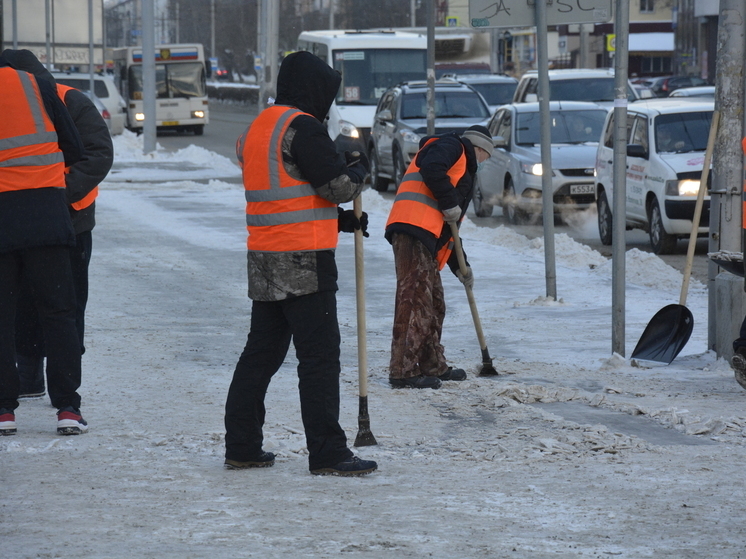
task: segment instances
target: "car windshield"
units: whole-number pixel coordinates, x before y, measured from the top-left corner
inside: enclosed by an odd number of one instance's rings
[[[590,109],[586,110],[573,110],[551,111],[550,115],[551,137],[551,144],[580,144],[590,142],[599,142],[603,125],[607,112],[602,109]],[[540,113],[536,112],[518,113],[516,124],[516,145],[534,145],[540,143]]]
[[[472,92],[466,91],[435,91],[435,118],[476,118],[485,119],[489,117],[489,111],[479,96]],[[426,92],[405,94],[402,102],[401,113],[401,119],[422,119],[427,118],[427,107]]]
[[[517,83],[506,82],[508,83],[477,83],[469,84],[470,86],[481,94],[489,105],[499,105],[506,104],[511,102],[517,85]]]
[[[613,102],[615,99],[615,77],[602,78],[597,78],[550,80],[550,99],[553,100],[597,102]],[[627,91],[628,100],[634,100],[635,96],[628,86]]]
[[[377,105],[380,98],[387,89],[401,82],[425,79],[427,62],[425,49],[355,49],[353,50],[334,50],[333,55],[334,68],[341,73],[342,81],[336,100],[337,105]]]
[[[713,110],[703,112],[696,112],[660,115],[656,117],[654,122],[656,151],[660,153],[681,153],[695,151],[704,151],[708,140],[710,124],[713,114]]]
[[[70,86],[82,91],[88,91],[90,84],[90,78],[72,78],[55,76],[55,81],[60,84]],[[101,80],[94,80],[94,92],[97,98],[108,98],[109,96],[108,90],[105,83]]]

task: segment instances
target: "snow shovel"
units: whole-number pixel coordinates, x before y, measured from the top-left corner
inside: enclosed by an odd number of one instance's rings
[[[695,209],[692,221],[692,228],[690,236],[679,304],[671,304],[660,310],[651,320],[645,329],[632,354],[633,359],[653,361],[670,364],[687,343],[693,330],[694,323],[691,311],[685,306],[702,209],[712,155],[719,119],[719,111],[714,111],[711,124]]]
[[[359,377],[359,414],[358,418],[359,428],[354,444],[355,447],[377,445],[376,440],[370,429],[370,420],[368,412],[367,389],[367,342],[366,331],[364,271],[363,248],[363,231],[359,228],[355,233],[355,260],[356,282],[357,324]],[[356,217],[360,219],[362,215],[362,206],[361,195],[353,200],[353,210]]]
[[[481,323],[472,289],[465,285],[465,289],[481,350],[482,356],[482,367],[478,376],[494,376],[499,374],[492,364],[492,358],[490,357],[482,329]],[[467,274],[467,268],[463,251],[459,235],[458,227],[455,222],[450,222],[451,229],[454,242],[454,249],[456,253],[462,275]]]

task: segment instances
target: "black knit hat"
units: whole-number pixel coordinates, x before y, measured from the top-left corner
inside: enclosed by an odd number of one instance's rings
[[[473,145],[486,151],[491,156],[494,147],[491,136],[488,129],[481,125],[473,125],[466,130],[462,135],[462,138],[466,138],[470,140]]]

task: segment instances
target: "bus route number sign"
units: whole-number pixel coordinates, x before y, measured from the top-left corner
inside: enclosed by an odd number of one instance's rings
[[[477,28],[522,27],[535,26],[535,0],[469,0],[469,17],[471,26]],[[544,0],[547,6],[547,25],[558,25],[578,23],[607,22],[612,19],[612,0]]]

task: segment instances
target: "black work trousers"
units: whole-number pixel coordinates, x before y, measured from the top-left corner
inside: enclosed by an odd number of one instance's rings
[[[226,435],[226,458],[239,461],[249,461],[259,456],[262,450],[263,436],[262,430],[266,413],[264,401],[269,382],[284,361],[292,338],[296,350],[302,420],[304,426],[311,470],[332,466],[352,456],[352,452],[347,448],[346,436],[339,423],[340,336],[336,308],[336,292],[325,291],[275,302],[253,302],[250,330],[246,345],[237,364],[227,398],[225,419]]]
[[[35,303],[34,296],[30,283],[22,281],[19,298],[17,302],[16,321],[16,350],[18,354],[29,357],[42,358],[46,355],[43,342],[43,333]],[[92,236],[91,231],[86,231],[76,235],[76,245],[70,248],[70,261],[76,301],[76,314],[75,319],[82,355],[85,351],[84,343],[85,317],[89,289],[88,273],[92,247]]]
[[[16,303],[20,289],[21,281],[28,282],[35,294],[36,307],[39,314],[47,357],[47,375],[49,390],[53,405],[58,408],[69,406],[80,408],[80,397],[77,392],[81,382],[81,366],[79,338],[75,323],[76,303],[70,261],[70,248],[66,246],[45,246],[0,253],[0,408],[15,409],[18,405],[19,378],[16,366],[15,333]]]

